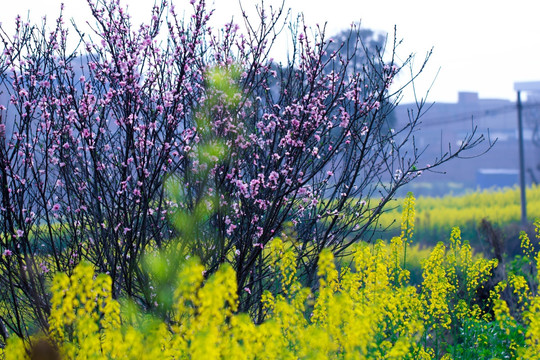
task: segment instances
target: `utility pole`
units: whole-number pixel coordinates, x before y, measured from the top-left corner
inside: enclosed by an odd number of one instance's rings
[[[518,132],[519,148],[520,183],[521,194],[521,223],[523,227],[527,225],[526,202],[525,171],[524,160],[524,150],[523,127],[523,113],[522,115],[523,106],[521,98],[521,92],[526,91],[537,93],[540,93],[540,81],[536,81],[532,82],[518,82],[514,83],[514,90],[517,91]]]
[[[527,225],[526,202],[525,174],[524,159],[524,149],[523,136],[522,111],[521,90],[517,90],[517,102],[518,124],[518,130],[519,152],[520,180],[521,209],[521,222],[522,226]]]

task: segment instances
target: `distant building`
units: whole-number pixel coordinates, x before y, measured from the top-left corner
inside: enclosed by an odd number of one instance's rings
[[[435,158],[439,158],[451,148],[453,152],[476,126],[476,135],[483,135],[486,139],[481,145],[464,155],[468,159],[459,159],[453,160],[437,169],[437,173],[424,172],[418,181],[434,183],[443,182],[462,183],[464,187],[469,188],[496,186],[501,187],[518,185],[519,162],[517,120],[517,108],[515,102],[497,99],[480,99],[476,92],[459,92],[457,103],[435,103],[420,118],[419,132],[414,133],[417,148],[424,152],[421,158],[421,165],[432,163]],[[524,103],[525,115],[524,127],[525,167],[527,171],[527,184],[536,181],[535,176],[540,159],[540,148],[532,142],[537,135],[540,111],[540,97],[530,96]],[[395,109],[397,121],[396,127],[404,126],[409,120],[410,114],[416,115],[415,104],[402,104]],[[489,141],[496,142],[492,149],[486,153],[482,154],[488,147]]]

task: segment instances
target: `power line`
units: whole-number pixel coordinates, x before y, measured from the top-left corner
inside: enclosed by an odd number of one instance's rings
[[[473,112],[469,112],[451,115],[448,116],[434,117],[429,118],[427,121],[423,121],[422,124],[424,127],[428,127],[444,125],[451,123],[457,123],[462,122],[469,121],[481,118],[497,116],[506,113],[516,112],[516,105],[514,104],[505,106]],[[540,102],[535,104],[524,104],[523,107],[524,110],[534,108],[540,109]]]

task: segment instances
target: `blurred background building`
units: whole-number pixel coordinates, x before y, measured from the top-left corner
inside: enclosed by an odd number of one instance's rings
[[[419,195],[442,195],[448,193],[456,194],[470,190],[498,187],[510,187],[519,185],[519,166],[518,115],[516,102],[494,99],[481,99],[475,92],[459,92],[458,103],[434,103],[421,117],[420,130],[414,134],[417,148],[424,151],[421,165],[425,165],[452,149],[456,149],[464,138],[476,128],[477,134],[483,134],[486,140],[464,159],[457,159],[449,162],[438,168],[437,172],[425,172],[407,188]],[[529,91],[523,99],[523,126],[526,184],[537,183],[540,179],[540,92]],[[400,104],[395,110],[396,128],[402,128],[409,120],[409,116],[415,112],[416,104]],[[483,153],[488,147],[490,141],[495,143],[490,150]]]

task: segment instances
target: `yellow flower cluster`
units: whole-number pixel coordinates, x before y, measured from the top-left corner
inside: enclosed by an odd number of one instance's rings
[[[540,358],[540,297],[536,296],[532,300],[528,310],[524,313],[524,317],[527,322],[526,340],[525,338],[526,347],[523,350],[523,359],[536,359]]]
[[[402,215],[401,230],[401,237],[406,241],[411,242],[412,237],[414,232],[415,208],[415,199],[412,193],[413,192],[409,192],[404,200]]]
[[[112,331],[120,325],[120,311],[119,304],[111,298],[111,278],[104,274],[95,277],[93,269],[88,263],[82,263],[74,269],[73,274],[69,277],[63,273],[56,273],[51,289],[52,293],[51,303],[52,307],[49,319],[51,337],[56,342],[62,344],[63,353],[66,358],[77,358],[84,359],[94,357],[101,352],[102,336],[107,338],[112,336]],[[111,343],[105,340],[105,348]]]
[[[478,225],[483,218],[497,225],[520,222],[520,192],[519,188],[496,191],[491,190],[479,191],[460,196],[450,195],[442,197],[420,197],[415,201],[416,233],[416,239],[428,240],[442,236],[453,226],[460,225],[463,231],[471,235],[476,232]],[[399,220],[402,216],[402,210],[392,202],[378,220],[382,228],[389,228],[400,234]],[[533,185],[527,189],[527,214],[540,214],[540,186]]]
[[[525,359],[537,358],[540,351],[540,297],[534,295],[524,276],[512,275],[492,289],[488,307],[481,307],[476,294],[497,265],[496,261],[473,256],[471,246],[461,240],[459,228],[453,228],[448,246],[440,242],[423,262],[422,284],[416,287],[408,283],[408,273],[404,259],[407,240],[397,236],[388,244],[380,240],[373,244],[359,243],[354,250],[350,266],[338,266],[331,252],[326,250],[320,254],[317,273],[320,281],[314,289],[303,288],[297,275],[297,257],[293,246],[285,240],[275,239],[268,248],[282,283],[278,293],[265,292],[262,297],[265,320],[257,325],[249,315],[237,312],[238,292],[234,269],[226,264],[205,280],[203,267],[197,259],[189,259],[181,267],[173,297],[174,304],[165,322],[135,309],[134,305],[122,305],[112,297],[110,276],[96,275],[91,266],[84,263],[77,266],[71,276],[57,273],[51,287],[52,291],[49,338],[59,349],[62,359],[331,359],[452,359],[452,354],[446,351],[458,337],[457,329],[472,332],[481,329],[474,339],[474,347],[490,347],[489,333],[494,324],[508,335],[520,326],[508,304],[500,294],[510,291],[519,299],[521,317],[526,327],[521,334],[525,341],[508,341],[509,352]],[[10,338],[5,349],[0,351],[0,359],[29,359],[26,340]],[[525,247],[532,257],[535,249],[532,245]]]
[[[152,359],[159,358],[182,359],[194,358],[215,359],[382,359],[431,359],[434,355],[429,342],[421,341],[432,329],[449,326],[450,297],[456,286],[451,283],[450,271],[445,270],[445,246],[439,243],[424,265],[424,282],[420,294],[415,287],[404,285],[401,264],[392,260],[398,239],[390,247],[381,241],[373,245],[359,244],[355,250],[352,268],[338,269],[330,252],[325,250],[320,255],[318,273],[320,278],[318,290],[313,296],[309,289],[302,289],[296,276],[296,262],[293,249],[277,238],[270,248],[282,275],[284,291],[276,296],[268,292],[262,297],[267,311],[266,321],[256,326],[247,314],[236,314],[237,293],[235,275],[231,266],[224,266],[205,281],[202,267],[198,261],[190,260],[182,267],[174,297],[175,305],[171,322],[166,324],[151,317],[120,310],[119,302],[112,299],[110,277],[103,275],[96,276],[88,264],[80,264],[71,276],[57,274],[51,287],[53,307],[50,318],[50,336],[59,346],[63,359]],[[22,342],[10,341],[5,353],[7,359],[27,359]],[[424,316],[424,309],[428,309],[428,316]]]
[[[439,243],[434,249],[431,255],[424,264],[423,269],[422,298],[423,302],[426,306],[426,321],[431,322],[434,328],[441,326],[449,330],[451,321],[449,305],[449,299],[451,295],[455,290],[455,286],[451,283],[449,278],[452,273],[447,271],[443,265],[445,258],[445,244]]]

